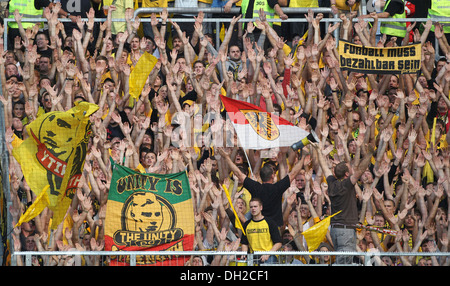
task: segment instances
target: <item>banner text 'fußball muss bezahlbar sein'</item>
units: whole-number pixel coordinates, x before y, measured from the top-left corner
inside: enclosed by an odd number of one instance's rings
[[[339,58],[340,68],[346,70],[363,73],[374,74],[413,74],[418,72],[421,68],[421,47],[420,43],[397,47],[388,47],[384,48],[376,47],[369,47],[351,43],[344,40],[340,40],[338,49],[339,53]]]

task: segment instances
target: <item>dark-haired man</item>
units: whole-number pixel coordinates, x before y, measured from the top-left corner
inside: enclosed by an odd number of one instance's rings
[[[37,53],[42,56],[44,55],[48,57],[51,57],[53,53],[53,50],[50,48],[49,47],[50,40],[48,34],[44,32],[38,32],[35,37],[35,43],[37,47]]]
[[[303,160],[299,160],[292,168],[290,172],[283,178],[275,183],[276,172],[271,165],[265,164],[260,170],[260,176],[262,183],[256,181],[251,179],[242,172],[234,163],[231,159],[228,153],[225,152],[222,148],[218,148],[219,153],[224,159],[233,172],[237,176],[240,183],[243,183],[243,187],[249,191],[252,197],[260,198],[264,205],[263,216],[272,219],[280,228],[283,224],[282,207],[282,201],[283,193],[290,187],[291,183],[295,178],[302,168],[303,164]]]
[[[319,147],[318,143],[311,143],[317,152],[317,157],[328,185],[328,193],[331,203],[331,213],[334,214],[340,211],[340,213],[332,217],[330,221],[331,228],[330,233],[334,247],[336,251],[345,251],[356,252],[356,233],[355,229],[359,219],[358,214],[355,185],[368,167],[372,158],[373,150],[369,150],[361,160],[359,165],[350,169],[347,162],[340,162],[334,168],[334,174],[330,169]],[[340,256],[336,258],[336,264],[352,264],[352,256]]]
[[[52,56],[42,55],[41,56],[39,60],[39,74],[40,76],[44,76],[50,78],[52,81],[53,79],[53,78],[51,74],[52,64]]]

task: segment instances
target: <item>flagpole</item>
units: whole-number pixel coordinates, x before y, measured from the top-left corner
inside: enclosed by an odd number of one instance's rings
[[[246,151],[244,147],[243,148],[241,142],[240,144],[239,134],[237,134],[238,140],[240,147],[241,148],[243,149],[244,153],[248,163],[251,175],[251,176],[256,178],[253,173],[252,169],[252,165],[249,159]]]
[[[253,173],[251,163],[249,160],[246,150],[243,148],[242,148],[246,157],[247,161],[249,165],[250,172],[252,176],[253,177],[255,177],[256,178]]]

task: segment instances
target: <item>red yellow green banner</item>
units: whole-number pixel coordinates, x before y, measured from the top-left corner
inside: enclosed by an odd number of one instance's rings
[[[146,255],[137,256],[136,265],[173,265],[182,266],[188,258],[164,256],[163,251],[193,251],[195,228],[194,214],[189,183],[186,172],[163,175],[137,172],[124,166],[114,164],[112,178],[108,198],[105,222],[105,251],[160,251],[161,255],[156,256]],[[129,265],[129,261],[121,261],[112,256],[111,265]]]

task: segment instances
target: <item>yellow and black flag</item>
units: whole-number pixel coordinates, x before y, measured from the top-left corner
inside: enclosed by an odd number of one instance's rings
[[[420,43],[416,43],[409,45],[397,47],[369,47],[352,43],[341,39],[338,46],[339,59],[340,69],[361,73],[374,74],[417,74],[421,69],[421,53],[422,49]]]
[[[37,197],[34,202],[20,218],[17,226],[32,219],[47,207],[53,212],[51,229],[55,229],[62,222],[74,195],[83,172],[89,138],[92,131],[89,116],[98,109],[98,105],[82,102],[66,112],[56,111],[45,113],[28,125],[27,130],[29,137],[11,152],[20,165],[26,181]]]

